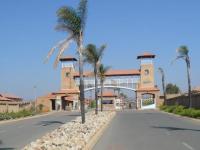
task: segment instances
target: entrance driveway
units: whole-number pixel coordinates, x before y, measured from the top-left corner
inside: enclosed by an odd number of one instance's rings
[[[200,150],[200,122],[193,121],[189,119],[186,119],[177,117],[156,111],[144,110],[146,111],[134,111],[118,112],[116,116],[97,144],[95,145],[94,150]]]

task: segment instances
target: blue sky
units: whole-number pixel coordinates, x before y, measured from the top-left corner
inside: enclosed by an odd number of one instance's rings
[[[183,91],[187,89],[187,83],[185,63],[180,60],[171,65],[171,61],[176,57],[176,48],[182,45],[186,45],[190,48],[190,53],[192,69],[192,87],[200,85],[199,75],[200,75],[199,63],[200,53],[200,21],[199,17],[200,13],[200,1],[196,0],[191,1],[187,0],[108,0],[89,0],[88,15],[84,43],[95,43],[98,47],[106,42],[107,46],[103,61],[107,65],[112,66],[113,69],[139,69],[139,63],[136,59],[137,55],[146,51],[152,52],[157,55],[155,62],[156,67],[155,74],[158,86],[160,83],[160,77],[157,70],[158,67],[162,67],[166,73],[166,78],[167,82],[176,83]],[[60,84],[60,67],[53,69],[53,62],[56,55],[53,55],[48,63],[44,65],[43,61],[50,48],[68,35],[66,33],[56,32],[54,29],[57,20],[56,15],[58,8],[64,5],[77,6],[79,0],[16,0],[1,0],[0,7],[0,52],[1,57],[0,62],[1,75],[0,82],[0,92],[7,92],[16,94],[25,98],[33,98],[35,94],[32,86],[37,85],[36,94],[38,96],[51,92],[59,90]],[[72,44],[65,55],[76,55],[75,44]]]

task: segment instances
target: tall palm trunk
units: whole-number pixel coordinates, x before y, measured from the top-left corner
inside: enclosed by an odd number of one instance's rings
[[[101,79],[101,113],[103,110],[103,81]]]
[[[165,83],[165,77],[163,73],[162,78],[162,85],[164,97],[164,105],[166,105],[166,96]]]
[[[96,105],[95,114],[98,114],[98,87],[97,74],[97,65],[95,64],[94,68],[95,82],[95,99]]]
[[[187,71],[188,85],[188,90],[189,104],[189,108],[192,108],[192,102],[191,89],[191,80],[190,76],[191,78],[190,66],[190,62],[188,56],[186,59]]]
[[[81,106],[80,104],[81,108],[81,112],[82,124],[86,123],[85,122],[85,106],[84,91],[84,87],[83,72],[83,59],[82,52],[83,48],[82,44],[79,48],[79,68],[80,82],[80,88],[79,86],[80,94],[80,100]]]

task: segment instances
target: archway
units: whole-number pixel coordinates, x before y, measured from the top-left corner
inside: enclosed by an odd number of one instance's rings
[[[155,95],[156,94],[148,93],[143,93],[141,96],[141,109],[155,109],[156,108]]]

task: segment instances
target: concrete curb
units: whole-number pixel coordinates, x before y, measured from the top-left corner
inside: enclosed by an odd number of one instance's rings
[[[116,115],[116,111],[114,114],[114,115],[111,116],[108,122],[101,127],[100,128],[98,131],[97,130],[95,134],[94,134],[86,145],[84,149],[83,147],[83,150],[92,150],[93,148],[99,140],[103,134],[105,130],[106,130],[113,119]]]
[[[32,116],[24,117],[25,118],[12,119],[8,120],[0,121],[0,125],[3,124],[15,122],[29,119],[38,118],[44,116],[46,116],[57,112],[47,112],[49,113],[45,113]]]
[[[196,121],[196,122],[200,123],[200,119],[190,118],[192,117],[183,116],[176,114],[171,113],[159,110],[155,110],[158,111],[159,111],[159,112],[173,116],[183,119],[187,119],[192,121]]]

